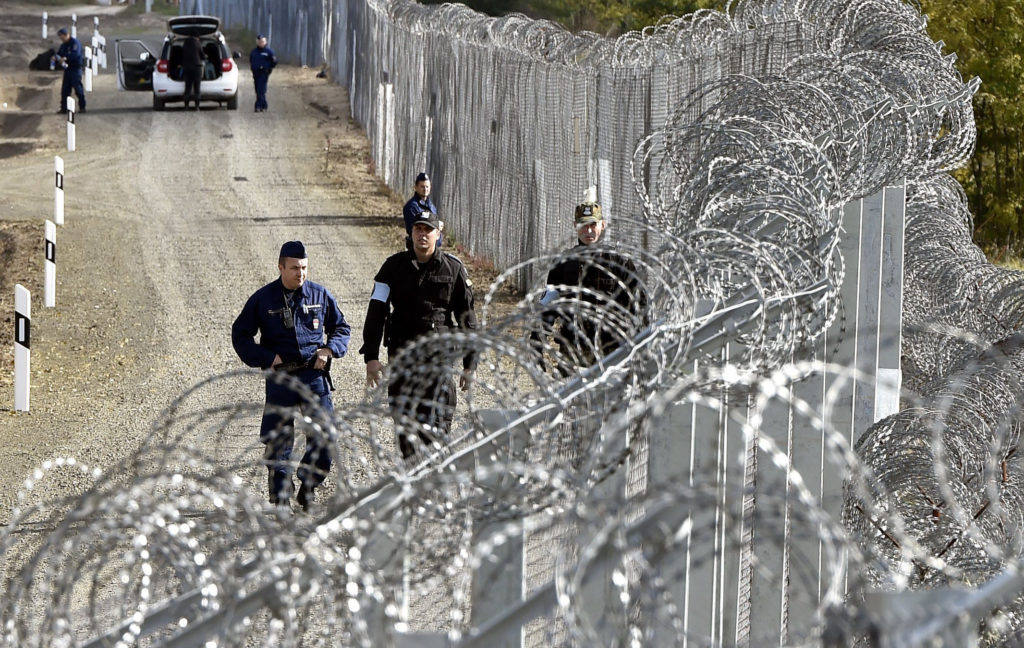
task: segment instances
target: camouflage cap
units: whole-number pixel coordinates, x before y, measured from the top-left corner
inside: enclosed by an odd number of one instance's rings
[[[574,221],[575,225],[582,225],[604,221],[600,205],[593,203],[584,203],[577,206],[575,210]]]

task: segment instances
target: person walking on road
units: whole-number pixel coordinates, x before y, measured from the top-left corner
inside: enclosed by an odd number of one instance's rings
[[[86,101],[82,78],[82,70],[84,58],[84,52],[80,42],[69,34],[67,28],[60,28],[57,33],[61,43],[55,56],[55,62],[63,68],[63,78],[61,90],[61,101],[58,113],[67,113],[67,99],[73,90],[78,98],[77,112],[86,113]]]
[[[190,35],[182,42],[181,59],[182,73],[185,86],[184,93],[184,107],[188,109],[190,100],[194,102],[194,110],[199,110],[201,80],[203,75],[206,57],[200,40],[196,35]]]
[[[363,344],[359,351],[365,359],[368,385],[376,387],[384,371],[378,356],[382,339],[391,361],[407,346],[416,345],[429,333],[454,328],[473,330],[477,328],[472,287],[466,268],[456,256],[436,249],[441,227],[436,214],[429,211],[422,211],[412,226],[413,249],[394,254],[385,261],[374,278],[374,287],[367,310],[363,333]],[[428,447],[446,438],[453,419],[457,401],[455,382],[450,368],[442,361],[424,363],[408,373],[391,372],[388,381],[389,406],[395,423],[395,432],[403,458],[413,457],[422,444]],[[468,350],[462,357],[461,390],[468,390],[477,362],[477,353]]]
[[[233,324],[231,334],[233,347],[241,360],[248,366],[285,372],[311,391],[316,400],[311,403],[287,383],[269,374],[266,381],[266,402],[260,429],[260,441],[265,444],[270,504],[288,505],[294,488],[289,462],[294,444],[293,416],[284,415],[282,411],[311,413],[316,411],[329,416],[333,411],[331,392],[333,388],[329,372],[332,359],[345,356],[350,338],[350,328],[331,293],[323,286],[307,280],[308,262],[305,249],[301,241],[288,241],[281,247],[279,258],[279,278],[256,291],[247,301]],[[331,455],[324,433],[307,434],[305,453],[300,462],[297,473],[300,483],[296,501],[307,511],[312,501],[314,489],[322,483],[331,468]]]
[[[424,171],[416,176],[414,187],[414,194],[405,204],[403,208],[403,216],[407,237],[406,243],[408,250],[412,251],[412,226],[422,212],[439,213],[430,196],[432,186],[430,178]],[[443,246],[443,231],[438,239],[438,247]]]
[[[261,33],[257,37],[257,47],[250,52],[250,68],[252,72],[256,97],[254,112],[265,112],[268,107],[266,96],[269,77],[272,71],[277,64],[277,58],[272,49],[267,46],[267,38]]]

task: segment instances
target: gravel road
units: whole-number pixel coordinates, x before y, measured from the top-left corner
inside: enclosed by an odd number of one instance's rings
[[[332,289],[353,329],[352,354],[334,365],[335,403],[353,402],[363,396],[363,365],[356,353],[373,273],[399,240],[400,201],[372,176],[367,140],[350,118],[345,91],[307,69],[281,65],[270,80],[270,112],[252,113],[252,79],[242,64],[240,110],[230,111],[210,105],[197,113],[176,109],[153,113],[149,94],[118,92],[113,64],[95,80],[86,114],[77,116],[77,152],[66,152],[65,119],[53,113],[59,98],[59,77],[49,72],[27,72],[27,56],[40,47],[28,43],[6,58],[0,97],[9,107],[0,112],[7,148],[0,150],[0,247],[4,369],[0,384],[0,521],[7,520],[22,479],[46,459],[68,455],[99,469],[111,467],[138,447],[158,413],[193,384],[241,366],[230,345],[229,326],[249,293],[275,277],[278,248],[284,240],[304,240],[310,256],[310,278]],[[15,282],[33,290],[31,413],[13,413],[12,330],[10,310]],[[42,221],[53,216],[53,155],[65,158],[66,224],[57,233],[58,284],[56,309],[42,308]],[[262,401],[262,382],[255,376],[216,384],[191,398],[188,406],[200,410],[225,403]],[[111,44],[119,29],[160,39],[162,19],[105,20],[101,27]],[[38,30],[38,16],[13,5],[0,10],[8,43],[13,30]],[[41,485],[32,497],[66,495],[73,486],[60,480]],[[253,418],[244,433],[257,434],[258,420]]]

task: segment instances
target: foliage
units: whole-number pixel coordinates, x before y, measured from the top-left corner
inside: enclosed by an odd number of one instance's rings
[[[983,82],[973,102],[978,133],[976,152],[967,168],[957,171],[956,175],[966,190],[975,221],[975,240],[991,254],[1020,256],[1024,250],[1024,143],[1024,106],[1020,102],[1024,84],[1021,49],[1024,44],[1024,5],[1018,0],[976,0],[966,3],[961,0],[921,0],[922,11],[929,17],[928,32],[933,39],[945,41],[945,51],[957,54],[957,68],[965,78],[979,77]]]
[[[587,30],[613,36],[632,30],[638,30],[658,22],[663,16],[682,16],[703,8],[718,8],[724,0],[475,0],[462,0],[463,4],[483,13],[496,16],[517,12],[536,18],[553,20],[559,22],[572,31]],[[439,3],[444,0],[426,0],[427,3]]]

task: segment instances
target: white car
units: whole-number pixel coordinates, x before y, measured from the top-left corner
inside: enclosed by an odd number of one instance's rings
[[[187,36],[198,36],[207,59],[200,87],[200,101],[218,101],[232,111],[238,107],[238,67],[220,31],[220,19],[212,16],[186,15],[168,19],[169,32],[165,39],[158,59],[141,40],[120,39],[115,43],[119,89],[133,91],[152,90],[154,110],[163,110],[167,103],[184,102],[184,84],[180,62],[182,43]]]

